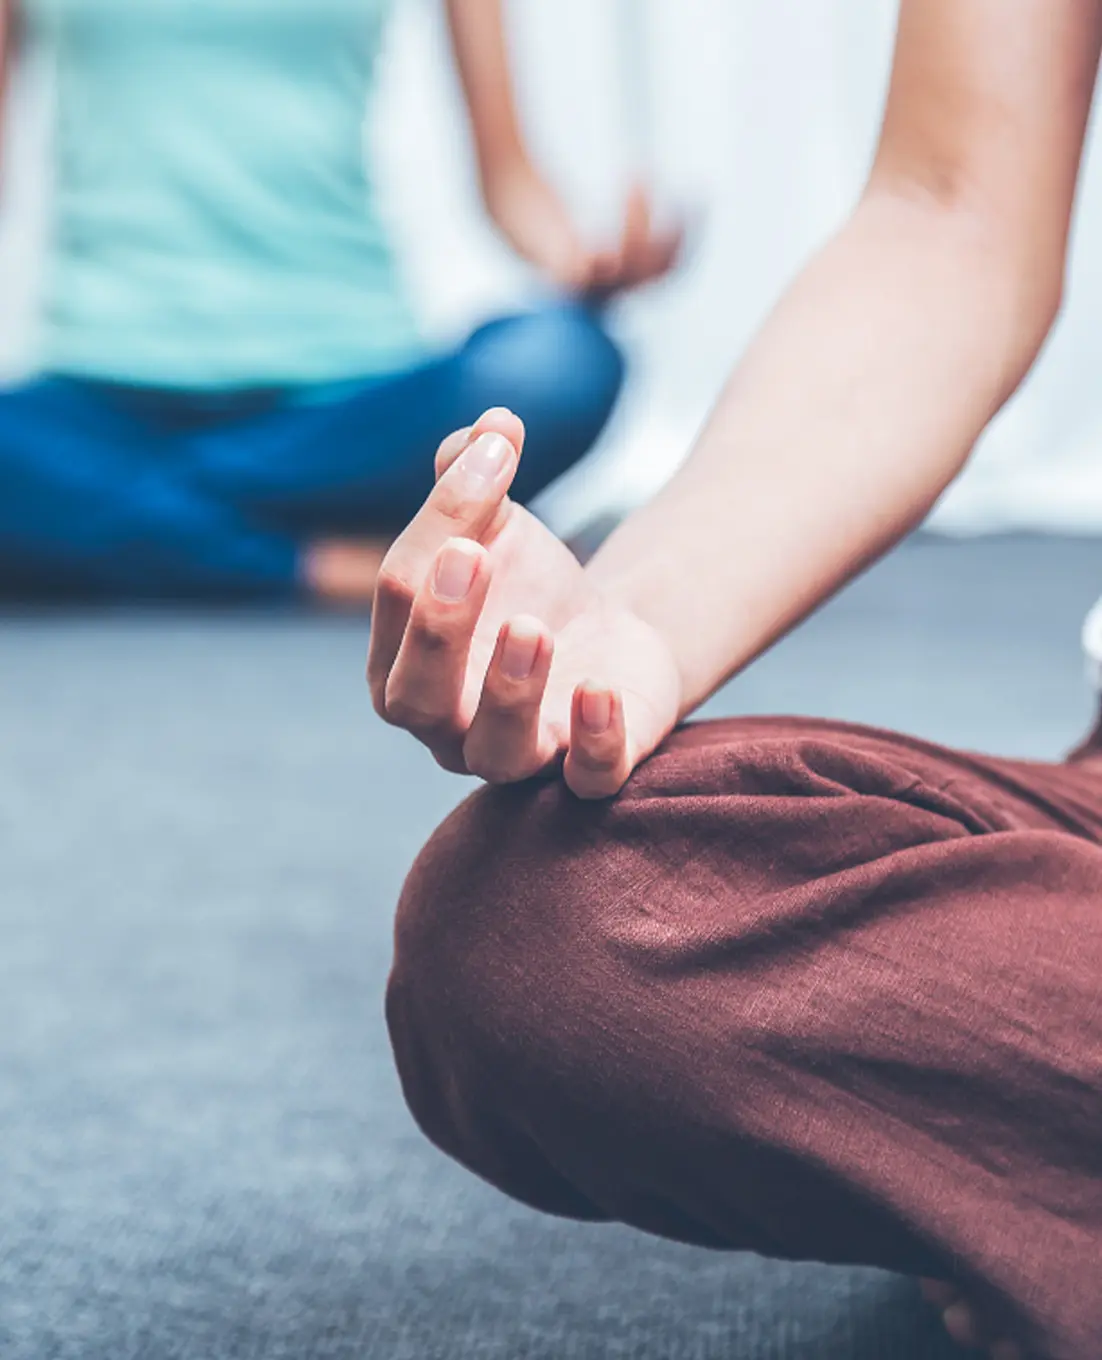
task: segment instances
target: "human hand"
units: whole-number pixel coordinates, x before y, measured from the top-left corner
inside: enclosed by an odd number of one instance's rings
[[[557,196],[535,171],[528,167],[501,178],[486,194],[493,219],[517,252],[565,290],[602,299],[655,280],[669,272],[679,260],[685,232],[681,223],[665,229],[656,228],[649,199],[643,187],[635,186],[628,195],[620,237],[614,248],[592,249],[583,242]]]
[[[525,437],[521,421],[500,408],[445,440],[437,453],[435,489],[384,558],[375,595],[367,678],[377,713],[420,739],[444,768],[502,784],[561,770],[567,785],[581,798],[611,797],[679,720],[681,688],[679,673],[665,641],[652,627],[597,589],[572,553],[535,517],[507,497]]]
[[[654,223],[651,202],[645,190],[637,184],[630,191],[625,205],[623,226],[618,244],[613,248],[591,253],[587,262],[588,276],[584,291],[599,296],[607,296],[655,281],[669,273],[680,260],[684,244],[685,229],[681,221],[660,229]]]

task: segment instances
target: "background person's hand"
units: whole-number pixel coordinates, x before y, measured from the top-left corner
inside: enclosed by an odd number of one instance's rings
[[[372,623],[367,679],[379,715],[420,739],[445,768],[503,784],[561,769],[568,786],[582,798],[604,798],[617,792],[638,762],[653,751],[679,719],[681,685],[677,667],[662,636],[635,615],[601,595],[574,556],[540,521],[507,498],[524,438],[522,422],[508,411],[495,410],[443,442],[437,456],[437,483],[421,510],[392,546],[380,571]]]
[[[620,236],[615,246],[593,250],[581,238],[557,195],[535,171],[527,167],[501,177],[486,195],[491,213],[502,233],[519,254],[566,291],[602,299],[661,278],[677,264],[685,240],[682,224],[659,228],[654,221],[650,201],[644,189],[636,185],[628,195]]]

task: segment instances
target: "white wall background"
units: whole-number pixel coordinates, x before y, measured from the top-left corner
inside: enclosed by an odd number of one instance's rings
[[[895,7],[891,0],[517,0],[507,0],[522,104],[532,141],[584,225],[596,236],[613,229],[625,186],[642,169],[665,205],[689,208],[697,220],[690,265],[677,279],[621,304],[615,321],[635,357],[634,381],[599,466],[558,496],[559,521],[576,521],[595,503],[630,501],[656,488],[686,452],[726,373],[780,289],[812,249],[839,223],[858,192],[871,151],[887,74]],[[385,201],[428,326],[441,339],[457,334],[478,317],[523,298],[534,285],[494,239],[479,216],[453,77],[449,71],[437,0],[406,0],[391,35],[371,140]],[[1102,360],[1096,338],[1102,325],[1102,166],[1092,154],[1084,176],[1066,314],[1032,378],[985,438],[972,467],[935,513],[935,524],[954,531],[1013,526],[1102,529]],[[10,376],[25,368],[49,192],[44,171],[48,133],[48,77],[33,68],[20,75],[0,191],[0,371]]]

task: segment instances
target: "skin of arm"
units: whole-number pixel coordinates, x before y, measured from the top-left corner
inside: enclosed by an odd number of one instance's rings
[[[515,414],[493,410],[444,442],[437,457],[437,485],[381,564],[367,674],[377,712],[420,738],[443,766],[501,783],[557,772],[579,798],[612,797],[682,717],[917,523],[963,466],[977,437],[1030,368],[1059,310],[1069,221],[1102,34],[1102,0],[903,0],[892,83],[879,148],[864,194],[849,221],[799,275],[742,359],[688,462],[654,502],[628,519],[585,569],[548,529],[508,496],[525,435]]]
[[[671,268],[679,253],[682,234],[679,227],[664,231],[654,229],[646,196],[638,187],[629,196],[621,241],[611,249],[592,250],[583,242],[560,198],[534,164],[528,152],[516,109],[502,11],[502,0],[447,0],[447,13],[453,51],[468,112],[481,190],[487,212],[507,241],[523,256],[568,291],[610,293],[655,279]]]
[[[521,173],[534,173],[521,132],[513,91],[504,28],[501,0],[447,0],[447,12],[454,56],[468,111],[481,186],[489,206],[500,181],[505,177]]]
[[[14,0],[0,0],[0,176],[3,170],[2,154],[8,91],[15,41],[15,19]]]
[[[978,436],[1031,367],[1059,311],[1070,215],[1102,36],[1102,7],[1094,0],[903,0],[891,86],[879,147],[865,192],[850,220],[798,277],[737,366],[690,458],[662,494],[620,527],[587,569],[595,585],[646,621],[665,638],[680,672],[683,716],[919,522],[965,463]]]

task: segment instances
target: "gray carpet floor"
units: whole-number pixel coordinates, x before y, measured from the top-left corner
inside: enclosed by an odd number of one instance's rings
[[[694,1360],[944,1360],[951,1353],[908,1282],[872,1272],[789,1265],[674,1247],[622,1229],[553,1222],[512,1204],[447,1162],[419,1137],[401,1103],[380,1016],[393,906],[406,867],[435,822],[466,790],[371,715],[361,680],[366,630],[354,620],[238,613],[7,613],[0,622],[0,1349],[3,1360],[570,1360],[575,1357]],[[1034,539],[961,544],[914,539],[714,700],[711,711],[811,712],[904,727],[934,739],[1033,756],[1053,755],[1072,742],[1088,718],[1076,638],[1082,614],[1102,582],[1102,543]]]

